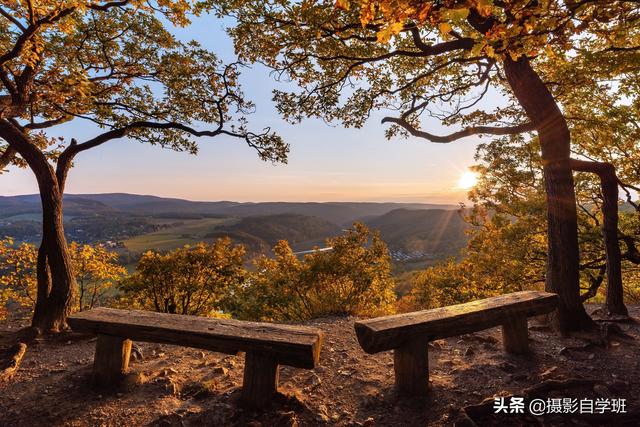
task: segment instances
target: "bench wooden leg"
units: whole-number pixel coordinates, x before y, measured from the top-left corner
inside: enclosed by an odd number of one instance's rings
[[[428,393],[429,380],[428,363],[428,341],[424,340],[413,340],[394,350],[394,358],[395,384],[398,392],[402,394],[413,395],[424,395]]]
[[[525,354],[529,352],[528,337],[528,329],[527,318],[517,318],[511,320],[510,322],[502,325],[503,344],[506,352],[517,354]]]
[[[130,357],[132,343],[131,340],[119,337],[104,335],[98,335],[96,344],[96,348],[93,371],[95,383],[100,386],[107,387],[113,386],[117,384],[128,370],[128,366]]]
[[[277,390],[279,375],[279,370],[278,363],[271,357],[267,355],[251,352],[247,352],[245,356],[245,363],[242,394],[242,400],[245,405],[255,408],[259,408],[269,405],[272,401]]]

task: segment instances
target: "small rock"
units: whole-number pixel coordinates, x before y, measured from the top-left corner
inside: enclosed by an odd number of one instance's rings
[[[543,379],[547,379],[553,376],[555,376],[554,375],[558,368],[557,366],[553,366],[544,371],[541,375],[542,380]]]
[[[315,374],[313,374],[309,377],[308,382],[312,387],[316,387],[321,384],[321,380],[319,376]]]
[[[133,342],[131,352],[131,356],[134,360],[139,361],[143,359],[143,353],[141,347],[134,343]]]
[[[217,366],[213,368],[213,373],[217,375],[227,375],[228,371],[227,369],[221,366]]]
[[[330,419],[326,414],[319,413],[316,418],[318,422],[327,423],[331,420]]]
[[[595,358],[595,354],[594,353],[590,353],[588,357],[589,360],[591,360]]]
[[[370,427],[375,425],[375,421],[373,417],[370,417],[366,419],[362,424],[363,427]]]
[[[327,405],[321,404],[318,408],[319,413],[318,411],[317,417],[318,421],[320,421],[324,423],[328,423],[330,421],[330,417],[328,415],[328,410],[326,406]]]
[[[202,351],[199,354],[200,358],[203,359],[206,357],[206,353]]]
[[[173,368],[166,368],[168,369],[163,369],[159,376],[166,377],[170,375],[171,374],[178,374],[178,372]]]

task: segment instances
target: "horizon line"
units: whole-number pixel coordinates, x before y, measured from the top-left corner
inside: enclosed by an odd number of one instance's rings
[[[153,194],[145,194],[121,192],[117,192],[75,193],[64,193],[64,196],[93,196],[116,195],[121,195],[147,197],[154,197],[162,199],[169,199],[200,203],[236,203],[240,204],[277,203],[359,203],[382,204],[421,204],[447,206],[456,206],[467,203],[469,200],[453,202],[407,201],[387,200],[389,201],[355,200],[306,200],[302,201],[298,200],[293,201],[291,200],[243,201],[233,200],[197,200],[171,196],[164,196]],[[39,197],[39,193],[29,193],[25,194],[18,194],[8,195],[0,194],[1,198],[24,197]]]

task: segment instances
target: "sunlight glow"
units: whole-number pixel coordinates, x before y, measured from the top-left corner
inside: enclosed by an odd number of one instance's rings
[[[457,184],[457,188],[468,190],[476,185],[478,178],[478,173],[470,171],[465,171],[459,179]]]

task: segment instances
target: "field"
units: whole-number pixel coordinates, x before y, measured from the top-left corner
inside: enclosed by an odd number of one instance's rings
[[[229,225],[238,221],[234,218],[206,218],[193,220],[185,219],[162,219],[163,224],[175,224],[177,225],[154,232],[134,237],[124,241],[125,247],[132,252],[143,252],[150,249],[161,250],[171,250],[189,244],[195,244],[204,240],[204,236],[209,233],[217,227],[224,225]]]
[[[3,218],[3,220],[8,221],[41,221],[42,219],[42,214],[40,213],[24,213],[15,215]],[[65,216],[65,220],[71,219],[67,216]]]

